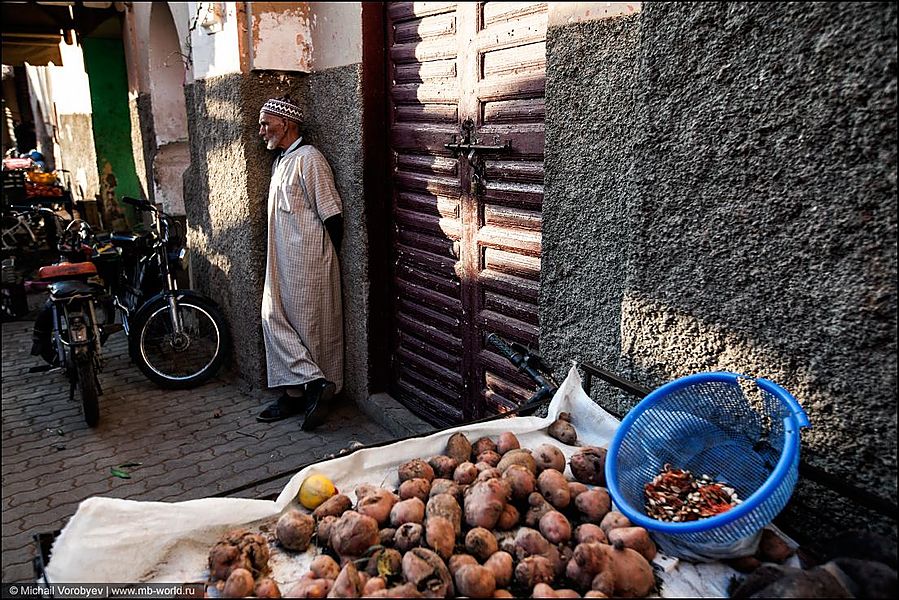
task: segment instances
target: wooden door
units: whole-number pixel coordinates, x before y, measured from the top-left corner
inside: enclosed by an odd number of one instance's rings
[[[536,349],[538,336],[538,295],[541,242],[541,210],[543,194],[544,103],[546,3],[493,2],[425,3],[390,3],[387,8],[388,70],[393,233],[392,322],[390,393],[403,404],[434,424],[451,424],[511,409],[532,395],[534,384],[484,344],[491,331]]]

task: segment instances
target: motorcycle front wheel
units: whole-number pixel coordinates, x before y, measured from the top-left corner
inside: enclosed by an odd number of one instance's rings
[[[146,377],[161,387],[171,389],[196,387],[215,375],[230,353],[231,345],[226,320],[219,310],[211,301],[199,296],[184,296],[177,303],[182,332],[176,334],[167,298],[159,298],[141,312],[144,316],[132,324],[129,343],[130,354]]]
[[[88,353],[85,357],[74,357],[77,382],[77,386],[81,396],[81,403],[83,415],[86,423],[89,427],[96,427],[99,421],[99,413],[98,390],[96,370],[92,354]]]

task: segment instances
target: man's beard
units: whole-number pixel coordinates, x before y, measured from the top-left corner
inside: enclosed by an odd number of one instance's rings
[[[266,146],[267,150],[275,150],[278,146],[284,136],[283,131],[281,134],[271,137],[268,141]]]

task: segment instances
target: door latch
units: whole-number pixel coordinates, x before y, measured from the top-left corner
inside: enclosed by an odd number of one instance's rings
[[[474,122],[469,118],[462,123],[461,130],[461,141],[455,133],[451,141],[443,145],[457,157],[464,154],[466,160],[471,167],[470,189],[469,191],[472,196],[478,196],[483,191],[486,167],[483,154],[499,154],[511,151],[511,142],[507,140],[503,143],[499,143],[499,135],[494,135],[494,144],[483,144],[481,138],[473,138],[474,128]]]
[[[457,155],[467,151],[467,159],[470,161],[474,158],[475,153],[501,153],[511,151],[511,141],[506,141],[500,144],[498,135],[494,136],[494,144],[483,144],[481,138],[474,138],[473,142],[474,125],[473,121],[469,118],[462,123],[462,138],[460,141],[454,133],[450,142],[444,144],[444,147],[450,150]]]

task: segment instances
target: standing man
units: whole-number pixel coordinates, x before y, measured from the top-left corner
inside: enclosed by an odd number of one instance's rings
[[[341,200],[335,187],[332,171],[322,153],[303,141],[299,131],[302,111],[288,96],[266,101],[259,115],[260,133],[268,150],[281,150],[273,165],[267,206],[268,224],[267,263],[261,314],[266,352],[268,386],[283,389],[283,395],[259,414],[257,421],[273,422],[298,414],[304,415],[302,430],[311,430],[321,424],[333,397],[342,387],[343,365],[343,323],[338,253],[342,238]]]

